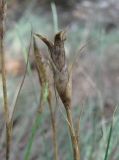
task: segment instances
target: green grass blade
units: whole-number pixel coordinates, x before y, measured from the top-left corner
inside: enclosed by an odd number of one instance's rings
[[[53,17],[54,31],[56,34],[58,31],[58,20],[57,11],[55,3],[52,2],[51,5],[52,13]]]
[[[108,154],[110,146],[111,139],[113,130],[114,119],[116,111],[117,111],[118,106],[118,104],[115,108],[113,115],[113,116],[110,128],[108,138],[107,146],[105,154],[104,160],[108,160]]]
[[[108,156],[108,154],[110,146],[111,139],[113,130],[113,121],[112,121],[109,132],[108,139],[107,146],[105,154],[104,160],[107,160]]]
[[[33,125],[31,133],[28,144],[26,150],[24,158],[24,160],[29,160],[32,149],[32,145],[37,131],[42,119],[41,118],[40,114],[38,113],[37,113],[34,125]]]

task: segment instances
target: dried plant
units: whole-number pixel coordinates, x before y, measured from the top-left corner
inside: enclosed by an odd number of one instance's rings
[[[35,37],[33,40],[33,43],[34,51],[36,66],[38,75],[40,84],[41,86],[41,87],[40,104],[38,110],[39,113],[41,113],[43,109],[44,105],[45,102],[48,101],[49,108],[50,112],[52,127],[53,133],[53,137],[54,153],[54,159],[57,160],[58,160],[58,151],[57,147],[56,132],[56,122],[55,117],[52,106],[53,96],[53,84],[52,86],[53,82],[53,74],[51,68],[51,67],[48,60],[44,58],[37,46],[35,41]]]
[[[5,2],[4,0],[0,0],[0,62],[1,66],[2,78],[3,94],[4,106],[4,112],[6,127],[6,160],[9,160],[10,146],[12,131],[12,126],[10,120],[10,114],[8,106],[7,88],[6,83],[6,77],[5,68],[4,47],[4,20],[5,6]]]
[[[50,62],[52,66],[52,68],[54,75],[54,80],[57,91],[64,105],[66,111],[68,123],[70,133],[72,144],[73,150],[74,160],[80,160],[80,152],[78,143],[77,138],[74,127],[73,123],[71,110],[72,86],[72,80],[71,71],[67,65],[66,60],[65,53],[64,42],[66,39],[66,33],[63,31],[61,31],[56,34],[54,38],[54,43],[50,41],[46,38],[38,34],[35,35],[40,38],[47,46],[49,50],[50,56]]]
[[[24,82],[27,70],[28,63],[29,51],[28,52],[27,62],[24,75],[19,87],[18,92],[17,92],[13,107],[13,110],[11,114],[10,115],[10,111],[8,105],[7,87],[6,80],[5,63],[5,59],[4,44],[4,18],[5,8],[6,2],[4,0],[0,0],[0,59],[2,78],[3,94],[4,107],[2,108],[4,108],[4,112],[6,127],[6,160],[9,160],[10,158],[10,152],[12,136],[13,122],[14,115],[16,108],[17,101],[21,90]]]

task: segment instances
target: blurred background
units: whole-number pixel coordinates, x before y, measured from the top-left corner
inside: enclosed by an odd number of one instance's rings
[[[77,126],[77,122],[80,116],[80,137],[81,159],[84,160],[103,160],[105,155],[110,127],[113,117],[113,112],[117,106],[108,156],[108,160],[119,160],[119,127],[119,114],[118,110],[119,98],[119,0],[57,0],[53,1],[49,0],[8,0],[7,3],[5,27],[6,31],[5,36],[6,70],[7,76],[7,84],[10,110],[14,102],[15,96],[18,90],[18,86],[23,78],[26,62],[31,30],[35,33],[38,33],[47,37],[52,40],[56,32],[62,30],[67,30],[67,40],[65,44],[67,59],[68,63],[73,65],[73,84],[72,107],[73,118],[76,128]],[[28,70],[23,87],[20,94],[14,119],[13,141],[11,152],[11,160],[23,160],[31,132],[32,127],[39,102],[40,92],[40,88],[36,71],[33,53],[31,52],[30,54]],[[52,132],[51,127],[49,111],[47,104],[43,112],[41,121],[34,140],[30,157],[31,160],[53,160]],[[72,160],[72,148],[68,131],[65,112],[61,102],[59,100],[56,106],[57,108],[56,117],[58,148],[59,160]],[[0,97],[0,159],[4,159],[5,153],[5,138],[4,123],[2,103],[2,83],[0,80],[0,89],[1,87]],[[41,49],[42,53],[48,53],[46,46],[42,42],[38,40],[38,44]]]

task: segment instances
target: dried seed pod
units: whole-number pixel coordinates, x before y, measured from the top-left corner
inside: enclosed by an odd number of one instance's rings
[[[52,54],[51,54],[53,61],[57,67],[59,71],[60,70],[61,71],[65,65],[66,61],[65,60],[65,56],[64,41],[66,40],[66,36],[65,32],[62,31],[60,32],[55,35],[54,44],[54,49]]]
[[[71,76],[69,74],[68,68],[66,62],[65,53],[64,42],[66,39],[66,33],[63,31],[61,31],[57,33],[54,38],[54,44],[46,38],[42,36],[37,34],[36,36],[38,36],[47,46],[50,52],[51,60],[50,58],[54,74],[54,79],[57,90],[60,97],[65,107],[69,106],[71,103]]]

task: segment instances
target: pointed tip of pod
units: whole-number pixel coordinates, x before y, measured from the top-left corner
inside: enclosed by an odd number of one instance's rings
[[[40,35],[41,34],[34,34],[34,35],[42,40],[47,46],[50,51],[51,53],[52,51],[54,46],[53,42],[52,42],[45,37]]]
[[[62,31],[58,32],[55,36],[55,39],[53,40],[58,41],[58,40],[61,41],[65,41],[66,39],[66,31]]]
[[[42,35],[35,33],[34,32],[34,37],[37,37],[41,39],[42,41],[45,37],[42,36]]]

